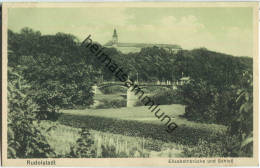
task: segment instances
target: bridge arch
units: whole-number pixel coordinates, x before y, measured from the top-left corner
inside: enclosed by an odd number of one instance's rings
[[[130,87],[126,86],[125,83],[121,82],[104,82],[104,83],[97,85],[93,86],[94,92],[95,94],[97,89],[107,88],[108,87],[119,86],[125,89],[126,89],[126,95],[127,103],[127,107],[132,107],[137,103],[135,102],[139,101],[138,95],[134,94],[137,93],[133,90],[133,86],[137,85],[135,89],[139,89],[138,88],[142,89],[150,87],[158,86],[159,87],[164,87],[168,88],[173,89],[173,85],[158,85],[154,84],[142,83],[139,84],[137,83]]]
[[[107,85],[97,85],[97,88],[104,88],[108,87],[119,86],[123,88],[128,89],[128,87],[123,84],[109,84],[111,85],[105,84]]]

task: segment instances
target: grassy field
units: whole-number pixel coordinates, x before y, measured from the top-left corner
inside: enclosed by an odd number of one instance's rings
[[[110,119],[114,119],[130,121],[137,121],[145,123],[150,123],[154,124],[163,125],[163,123],[157,118],[154,115],[146,106],[142,106],[140,107],[132,107],[116,109],[97,109],[75,110],[65,110],[61,112],[65,115],[70,115],[81,116],[100,117]],[[171,119],[179,125],[177,126],[182,126],[189,127],[198,128],[215,132],[221,131],[225,130],[225,127],[221,125],[211,124],[205,124],[189,121],[181,116],[184,114],[185,108],[183,105],[162,105],[158,107],[162,110],[162,112],[173,118]]]
[[[162,141],[149,138],[139,137],[126,136],[118,134],[107,133],[93,130],[90,130],[91,135],[95,143],[95,147],[97,151],[97,157],[101,157],[102,148],[101,145],[108,147],[114,147],[117,155],[121,155],[123,157],[183,157],[182,151],[183,147],[182,145],[178,145],[174,143],[166,143]],[[66,157],[70,152],[71,148],[75,145],[78,138],[80,138],[79,130],[81,129],[63,125],[56,122],[47,121],[43,121],[40,126],[41,126],[42,133],[46,135],[48,143],[52,147],[59,157]]]

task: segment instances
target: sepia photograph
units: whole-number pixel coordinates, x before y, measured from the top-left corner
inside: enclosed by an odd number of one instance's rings
[[[191,166],[207,166],[258,165],[258,40],[258,2],[192,2],[135,2],[105,2],[101,3],[3,3],[3,19],[2,86],[3,93],[2,106],[2,131],[3,162],[4,166]]]

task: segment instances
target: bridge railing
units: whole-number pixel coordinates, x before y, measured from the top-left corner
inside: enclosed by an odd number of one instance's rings
[[[153,86],[151,85],[158,86],[163,85],[163,86],[167,85],[172,86],[170,85],[175,85],[176,83],[177,82],[165,81],[149,82],[145,82],[135,81],[135,84],[138,85],[148,85]],[[118,81],[105,81],[99,84],[102,84],[100,85],[109,84],[117,84],[121,85],[125,83]]]

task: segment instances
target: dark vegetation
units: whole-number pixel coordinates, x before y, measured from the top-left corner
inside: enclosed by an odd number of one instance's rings
[[[126,101],[126,100],[121,98],[121,99],[119,98],[117,99],[104,99],[100,100],[100,104],[95,108],[99,109],[112,108],[117,108],[126,107],[127,102]]]
[[[111,87],[106,87],[100,88],[101,92],[105,94],[115,94],[119,93],[126,94],[127,88],[126,87],[118,86],[109,86]]]
[[[159,91],[157,92],[153,95],[151,97],[156,103],[161,105],[176,104],[183,104],[183,96],[179,94],[177,90],[167,89],[168,90]]]
[[[60,117],[58,121],[62,124],[79,128],[87,128],[99,131],[125,135],[127,136],[140,137],[150,138],[158,140],[161,140],[165,142],[174,142],[178,144],[189,145],[193,145],[191,146],[197,145],[198,139],[204,139],[210,134],[212,130],[201,129],[198,127],[193,127],[183,126],[178,129],[171,134],[166,132],[166,126],[154,123],[147,123],[138,121],[128,120],[123,120],[111,118],[102,117],[94,116],[87,116],[77,115],[65,114]],[[221,136],[223,136],[222,131],[218,131],[220,132],[213,136],[216,139]]]
[[[66,34],[58,33],[53,36],[48,35],[42,36],[39,32],[26,28],[19,33],[15,33],[9,30],[8,33],[8,95],[9,110],[8,115],[8,156],[13,158],[34,157],[53,157],[54,154],[48,145],[44,137],[37,128],[37,123],[42,119],[56,120],[58,116],[59,109],[64,108],[73,108],[79,105],[89,106],[93,103],[91,86],[92,86],[91,76],[93,76],[91,66],[83,62],[83,58],[80,52],[80,42],[77,43],[75,37]],[[23,82],[25,83],[23,87]]]
[[[14,72],[12,68],[9,68],[8,71],[8,130],[8,158],[30,158],[35,157],[39,158],[50,157],[55,157],[55,153],[50,147],[45,138],[41,133],[38,128],[36,116],[38,112],[39,107],[32,99],[31,95],[27,95],[32,91],[32,88],[24,81],[20,75]]]
[[[82,129],[80,134],[81,136],[77,141],[76,145],[71,148],[71,151],[68,157],[77,158],[94,158],[96,155],[96,151],[93,147],[94,143],[93,138],[91,138],[91,135],[88,130],[84,129]]]
[[[84,119],[85,127],[92,123],[96,130],[128,134],[132,136],[143,135],[154,138],[161,138],[165,141],[181,142],[192,147],[185,149],[186,156],[197,156],[201,157],[214,156],[252,156],[253,140],[253,81],[252,58],[246,57],[235,57],[201,48],[192,50],[183,50],[175,54],[158,47],[143,48],[139,53],[122,54],[113,48],[106,48],[102,51],[107,54],[129,73],[130,77],[135,80],[138,72],[139,81],[151,81],[163,80],[178,81],[183,75],[191,78],[190,82],[181,86],[175,91],[162,90],[153,95],[156,102],[164,104],[180,103],[186,105],[185,117],[190,120],[198,122],[221,124],[227,126],[228,130],[226,134],[216,140],[216,135],[208,136],[202,132],[199,137],[192,135],[197,131],[190,128],[185,128],[176,129],[174,138],[169,135],[152,134],[148,129],[159,129],[158,133],[162,132],[160,126],[145,123],[133,122],[127,122],[118,120],[88,117]],[[89,107],[93,102],[92,86],[97,80],[97,74],[103,74],[105,80],[118,80],[92,55],[89,50],[80,45],[80,41],[72,35],[61,33],[53,35],[43,35],[38,31],[34,31],[28,28],[24,28],[18,33],[8,30],[8,153],[8,158],[55,157],[55,153],[48,144],[44,136],[37,128],[37,124],[43,120],[58,120],[62,123],[76,127],[83,122],[76,122],[84,118],[77,116],[58,115],[60,109],[69,109],[81,107]],[[72,150],[71,157],[92,157],[91,141],[87,132],[83,130],[82,137]],[[112,149],[104,148],[104,157],[113,155]],[[119,107],[126,102],[121,102],[113,106]],[[117,129],[111,128],[111,125],[118,124]],[[114,90],[103,90],[108,94]]]
[[[192,155],[195,153],[200,156],[212,156],[212,152],[219,151],[218,156],[226,156],[239,157],[237,156],[251,157],[253,153],[253,93],[252,74],[248,74],[248,72],[244,72],[240,81],[236,85],[232,85],[224,90],[218,90],[219,88],[213,85],[209,85],[204,81],[192,81],[188,84],[181,87],[181,93],[184,97],[184,103],[186,104],[186,108],[184,117],[194,121],[208,123],[214,123],[226,125],[228,129],[226,136],[223,136],[221,141],[212,144],[212,137],[210,136],[207,141],[199,141],[201,144],[191,151],[187,152],[188,155]]]

